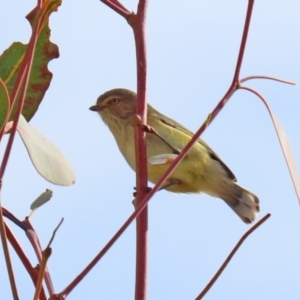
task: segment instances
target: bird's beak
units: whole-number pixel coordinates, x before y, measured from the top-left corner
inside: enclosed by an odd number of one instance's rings
[[[97,105],[94,105],[90,107],[89,110],[94,111],[100,111],[101,109],[101,107]]]

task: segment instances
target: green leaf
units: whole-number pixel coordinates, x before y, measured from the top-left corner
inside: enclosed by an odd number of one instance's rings
[[[9,112],[10,103],[9,100],[9,95],[6,87],[4,82],[0,79],[0,131],[1,131],[6,122],[8,112]]]
[[[37,110],[50,84],[52,78],[52,74],[48,69],[48,63],[54,58],[59,57],[58,47],[49,41],[50,33],[48,22],[46,22],[38,38],[34,55],[33,63],[30,76],[29,83],[25,98],[25,101],[22,113],[28,121],[31,119]],[[11,93],[14,84],[24,56],[27,45],[25,45],[19,42],[14,42],[8,49],[4,51],[0,57],[0,77],[6,85],[9,93]],[[36,8],[30,13],[28,14],[27,18],[32,26],[34,24],[36,17]],[[14,119],[16,108],[15,104],[10,120]]]
[[[75,183],[75,174],[72,168],[67,159],[60,151],[56,146],[29,124],[27,122],[21,114],[17,128],[20,135],[27,150],[31,160],[36,169],[40,175],[50,182],[57,185],[67,186]]]
[[[46,191],[39,195],[32,203],[30,207],[31,210],[34,210],[43,205],[51,199],[53,192],[51,190],[47,189],[46,190]]]

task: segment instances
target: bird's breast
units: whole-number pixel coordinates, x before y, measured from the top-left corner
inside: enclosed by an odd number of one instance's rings
[[[135,157],[134,133],[134,128],[130,125],[126,125],[128,126],[123,126],[119,131],[118,133],[113,133],[118,146],[120,151],[129,165],[134,171],[136,170]]]
[[[181,192],[197,192],[199,189],[198,185],[193,182],[198,181],[205,175],[209,161],[208,156],[203,146],[196,142],[186,157],[173,172],[169,178],[173,178],[178,179],[183,182],[182,190],[172,190],[175,188],[170,188],[170,190]],[[134,134],[134,129],[130,124],[118,129],[118,132],[113,132],[117,143],[120,150],[130,167],[135,171],[136,169]],[[183,133],[164,124],[162,126],[155,124],[150,124],[160,135],[160,136],[176,149],[181,150],[183,149],[190,139],[190,137]],[[147,149],[147,158],[149,158],[161,154],[172,154],[173,152],[166,143],[154,134],[150,133],[146,133]],[[152,165],[148,163],[148,177],[151,182],[156,183],[167,169],[169,166],[168,164],[158,165]]]

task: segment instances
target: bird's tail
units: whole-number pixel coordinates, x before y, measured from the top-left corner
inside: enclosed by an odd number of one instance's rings
[[[232,209],[241,219],[243,221],[248,224],[254,221],[256,215],[260,210],[258,197],[252,193],[233,183],[228,190],[229,193],[223,194],[221,198],[229,205]]]

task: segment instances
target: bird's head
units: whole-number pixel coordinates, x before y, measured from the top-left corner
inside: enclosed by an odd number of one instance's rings
[[[119,88],[108,91],[98,97],[96,105],[90,107],[89,109],[93,111],[97,111],[100,115],[105,123],[109,126],[111,121],[117,122],[127,121],[131,119],[135,115],[136,109],[136,93],[126,89]]]

